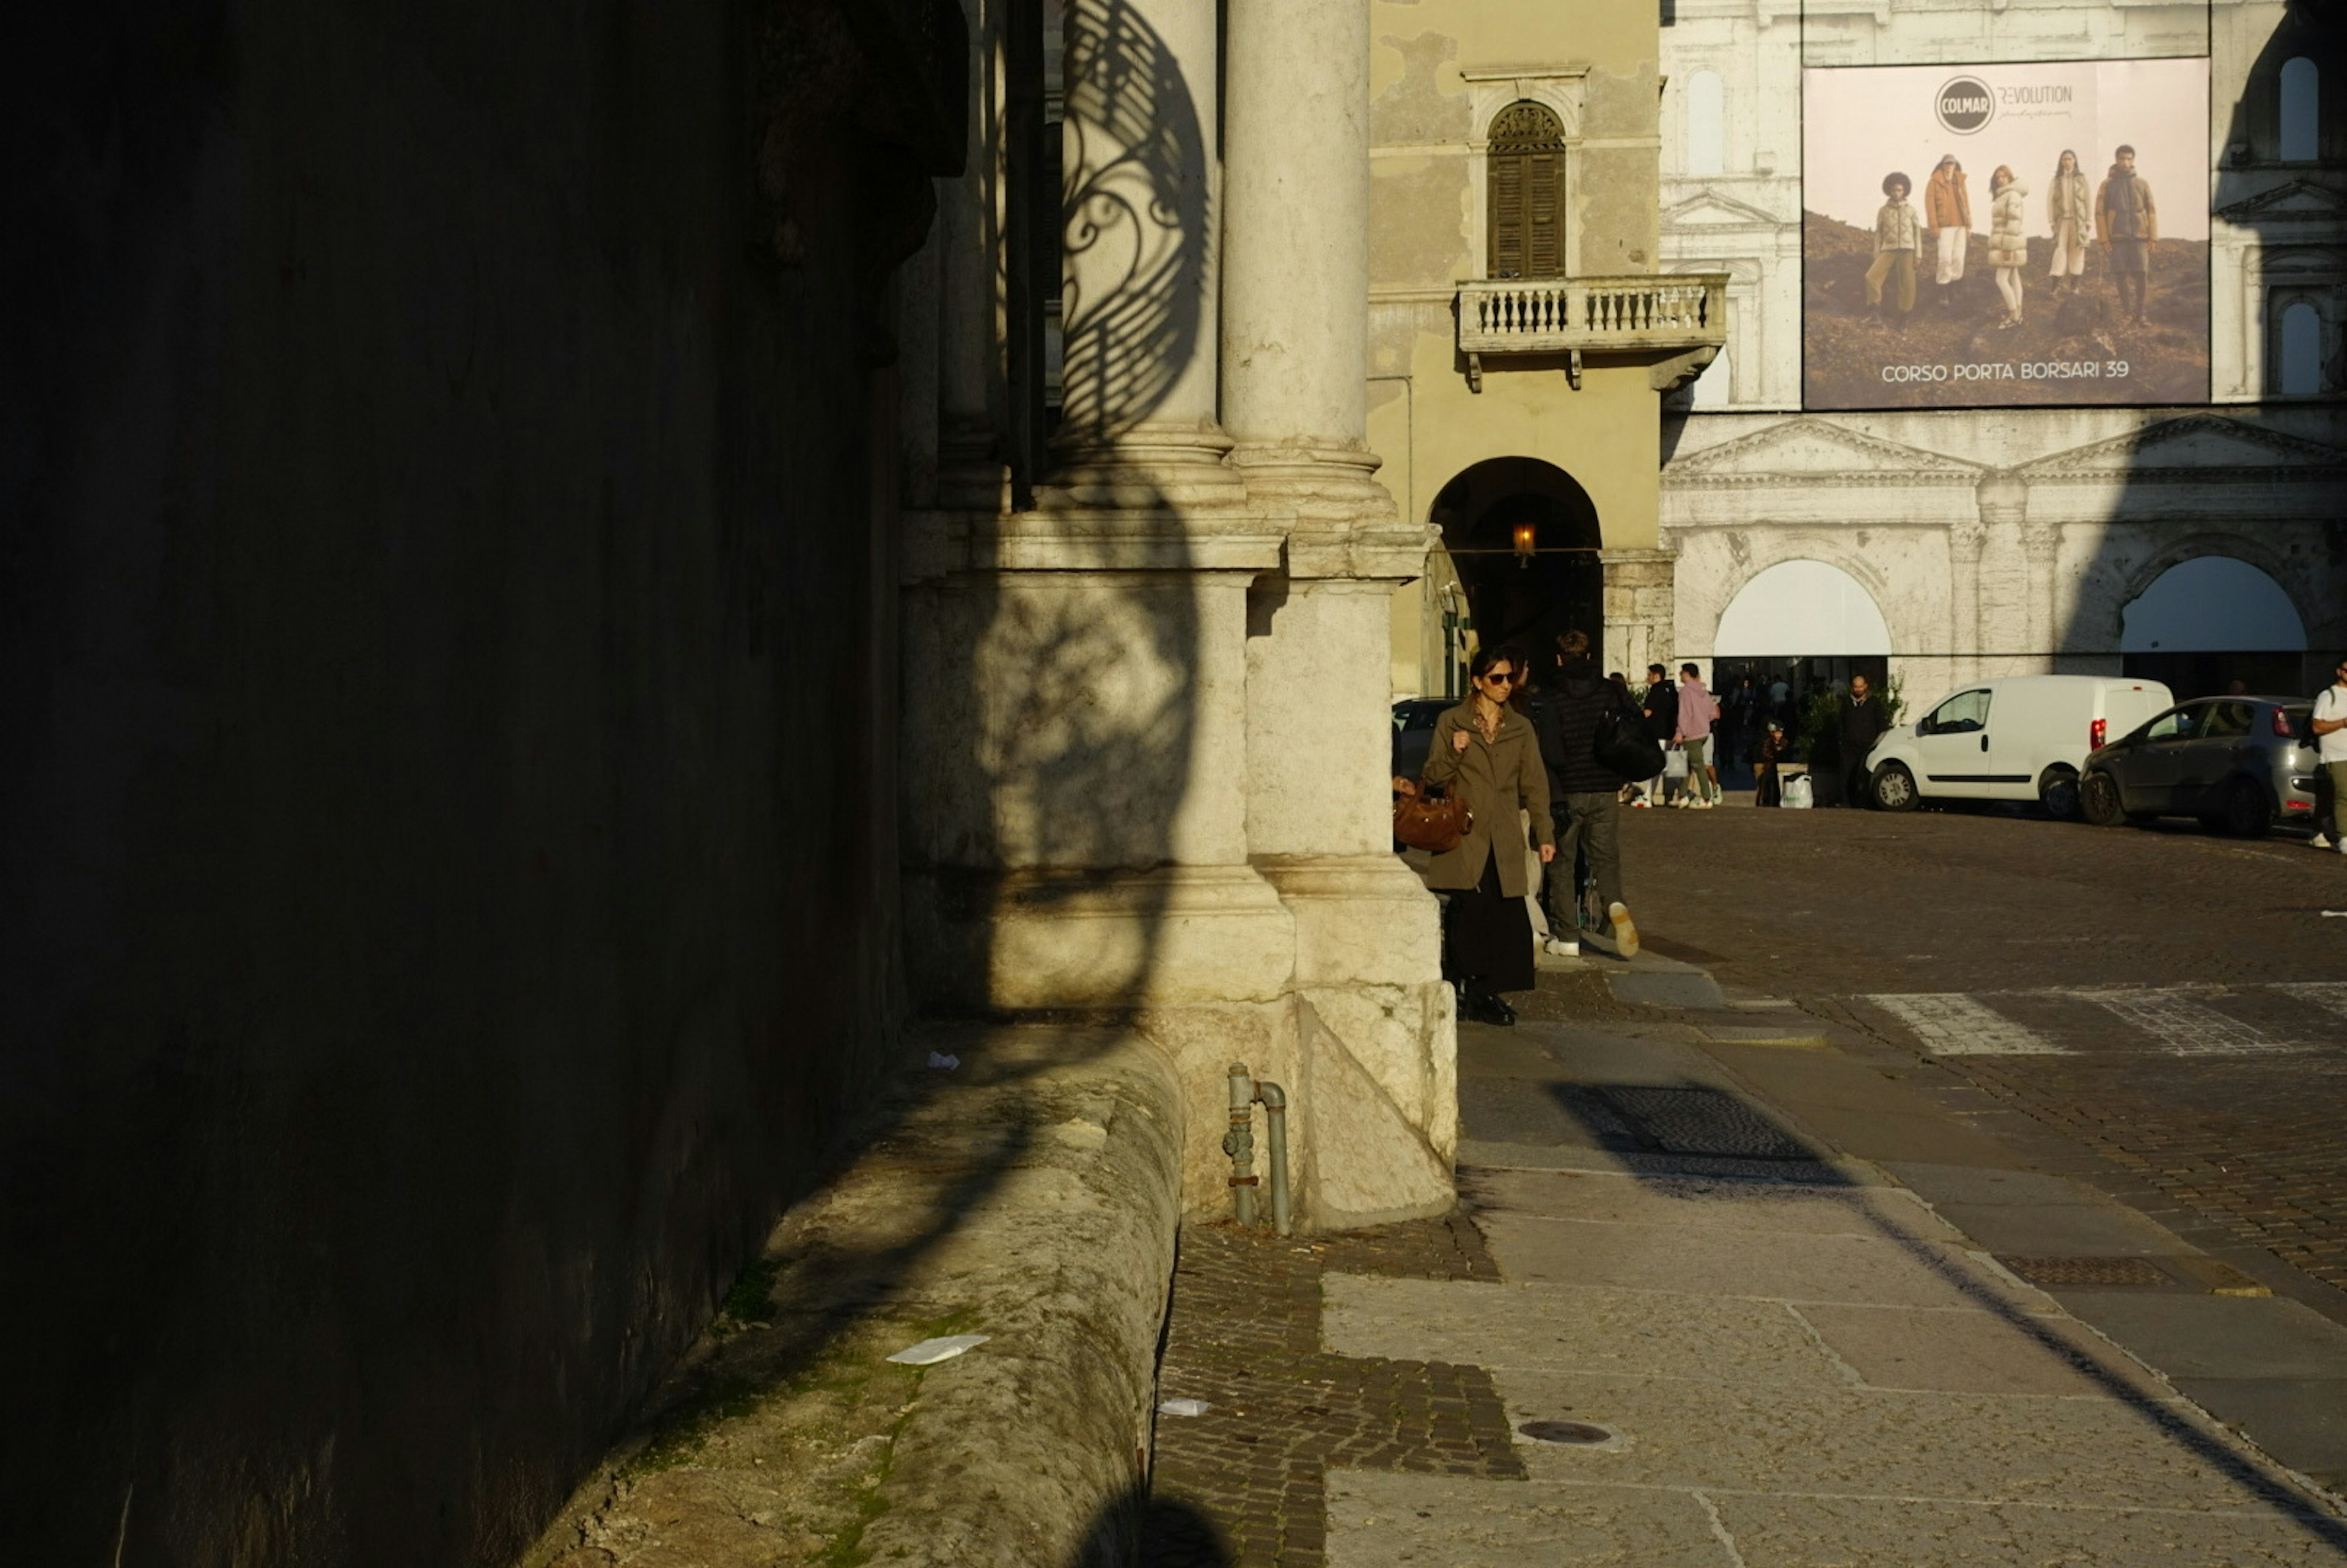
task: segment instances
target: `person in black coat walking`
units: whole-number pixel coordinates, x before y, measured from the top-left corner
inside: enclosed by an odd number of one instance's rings
[[[1837,701],[1839,750],[1845,804],[1855,808],[1871,804],[1868,755],[1890,725],[1881,698],[1870,691],[1868,680],[1862,673],[1852,676],[1848,694]]]
[[[1555,677],[1540,692],[1532,718],[1547,774],[1557,853],[1543,872],[1542,899],[1553,939],[1572,939],[1579,927],[1576,852],[1585,856],[1611,924],[1617,948],[1626,958],[1637,952],[1635,928],[1623,898],[1619,842],[1621,777],[1596,759],[1594,742],[1600,719],[1610,711],[1627,723],[1645,717],[1631,707],[1621,689],[1600,674],[1590,656],[1588,636],[1575,630],[1557,639],[1563,661]]]
[[[1667,750],[1677,733],[1677,691],[1664,666],[1658,663],[1648,666],[1648,684],[1641,705],[1648,733]],[[1665,775],[1659,775],[1646,783],[1642,804],[1649,806],[1661,804]]]

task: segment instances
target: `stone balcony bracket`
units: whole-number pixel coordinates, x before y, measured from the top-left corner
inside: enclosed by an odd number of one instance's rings
[[[1470,281],[1460,284],[1456,303],[1458,340],[1471,389],[1480,394],[1486,356],[1563,361],[1572,387],[1580,388],[1584,354],[1677,359],[1689,377],[1726,343],[1726,273],[1681,273]]]

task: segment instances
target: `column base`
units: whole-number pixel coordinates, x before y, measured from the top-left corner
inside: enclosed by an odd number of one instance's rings
[[[1440,979],[1440,905],[1417,875],[1393,853],[1363,856],[1256,857],[1255,867],[1277,894],[1296,922],[1296,983],[1299,986],[1418,983]]]

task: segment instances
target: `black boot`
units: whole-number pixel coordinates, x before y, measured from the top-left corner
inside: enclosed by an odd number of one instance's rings
[[[1495,993],[1471,984],[1467,992],[1467,1016],[1471,1021],[1499,1027],[1511,1027],[1516,1022],[1516,1015],[1511,1007]]]

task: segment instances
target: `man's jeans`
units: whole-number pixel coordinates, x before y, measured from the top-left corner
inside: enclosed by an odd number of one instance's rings
[[[1615,792],[1563,793],[1553,797],[1552,813],[1558,852],[1542,874],[1542,906],[1553,937],[1572,938],[1577,931],[1578,885],[1575,874],[1576,848],[1587,856],[1603,905],[1622,901],[1618,830],[1621,807]]]
[[[1689,737],[1683,743],[1688,768],[1687,786],[1690,794],[1698,799],[1717,800],[1719,789],[1710,779],[1706,771],[1712,738],[1707,736]]]
[[[2321,775],[2328,784],[2327,791],[2318,790],[2318,795],[2327,794],[2327,800],[2318,799],[2318,808],[2327,807],[2328,819],[2327,831],[2334,845],[2347,844],[2347,833],[2342,833],[2342,826],[2347,826],[2347,762],[2329,762],[2321,764]],[[2318,809],[2318,826],[2324,825],[2320,820],[2322,811]]]

